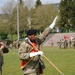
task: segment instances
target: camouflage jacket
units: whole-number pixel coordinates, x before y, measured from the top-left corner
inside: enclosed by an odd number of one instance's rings
[[[27,63],[30,59],[30,51],[33,47],[29,44],[27,42],[23,41],[20,46],[18,51],[19,57],[21,60],[25,60]],[[40,57],[39,56],[35,56],[33,59],[32,61],[31,59],[31,62],[25,66],[24,71],[25,74],[27,74],[27,73],[35,71],[35,69],[37,69],[36,72],[38,69],[38,64]],[[41,34],[37,36],[36,41],[36,42],[38,46],[39,48],[40,46],[40,45],[45,39],[45,38],[49,33],[51,29],[50,28],[46,28]]]

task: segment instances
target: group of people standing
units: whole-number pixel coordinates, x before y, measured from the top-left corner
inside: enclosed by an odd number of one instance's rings
[[[75,50],[75,38],[71,39],[60,39],[59,42],[57,42],[58,45],[60,49],[61,49],[74,48]]]

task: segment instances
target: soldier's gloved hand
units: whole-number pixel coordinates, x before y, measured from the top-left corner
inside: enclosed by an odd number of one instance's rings
[[[44,56],[42,55],[44,55],[43,51],[38,51],[38,55]]]
[[[56,22],[58,18],[58,14],[53,21],[52,24],[50,24],[49,28],[53,29],[53,27],[54,27]]]
[[[32,52],[30,53],[30,57],[37,56],[35,55],[39,55],[43,56],[45,54],[41,51],[37,51],[39,52]]]

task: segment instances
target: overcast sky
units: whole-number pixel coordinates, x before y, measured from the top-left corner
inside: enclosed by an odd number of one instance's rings
[[[58,3],[62,0],[41,0],[43,4],[54,3]]]
[[[41,0],[41,1],[43,4],[54,3],[58,3],[62,0]],[[0,6],[1,6],[6,2],[10,0],[0,0]]]
[[[41,0],[42,4],[50,4],[54,3],[58,3],[62,0]],[[8,0],[0,0],[0,7],[4,5],[7,1],[10,1]],[[1,13],[1,9],[0,11]],[[16,1],[17,0],[15,0],[15,1]]]

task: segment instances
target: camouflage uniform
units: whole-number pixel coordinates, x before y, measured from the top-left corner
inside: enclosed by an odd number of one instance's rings
[[[65,38],[64,43],[64,49],[68,48],[68,42]]]
[[[1,75],[2,71],[2,67],[4,62],[3,59],[3,52],[1,48],[0,51],[0,75]]]
[[[24,75],[39,75],[39,64],[40,56],[38,54],[37,56],[33,56],[35,57],[27,64],[26,65],[23,69],[24,73]],[[19,50],[19,57],[21,60],[25,60],[27,63],[30,59],[30,52],[33,47],[25,41],[21,43]],[[36,42],[39,49],[41,43],[44,41],[46,36],[47,36],[51,29],[49,27],[47,28],[38,36],[37,35]]]
[[[8,47],[7,49],[4,44],[1,42],[0,43],[0,75],[2,75],[2,67],[4,63],[3,54],[4,53],[8,53],[9,49],[8,51]],[[1,49],[2,43],[4,47]]]
[[[75,39],[74,37],[72,41],[73,45],[74,50],[75,48]]]
[[[61,40],[58,42],[57,43],[60,49],[63,47],[61,47],[62,43]]]

